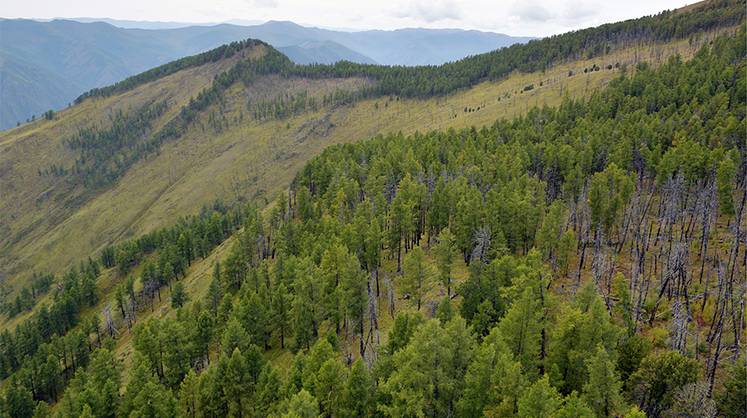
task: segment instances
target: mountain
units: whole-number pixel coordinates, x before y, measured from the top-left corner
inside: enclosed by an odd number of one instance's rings
[[[524,43],[534,38],[528,37],[514,37],[498,33],[456,29],[432,29],[412,28],[387,31],[381,30],[373,30],[350,32],[337,31],[303,26],[287,21],[270,21],[263,24],[247,27],[250,37],[263,40],[277,47],[296,45],[306,41],[328,41],[335,42],[369,57],[379,64],[390,65],[435,65],[494,50],[517,43]]]
[[[189,27],[194,26],[213,26],[219,23],[196,23],[182,22],[160,21],[141,21],[117,19],[105,18],[78,17],[74,18],[62,18],[46,20],[34,19],[41,21],[70,20],[85,23],[104,22],[116,27],[127,29],[148,29],[152,30],[165,29],[172,29]],[[258,24],[263,22],[257,21],[251,24]],[[225,22],[229,24],[234,22]]]
[[[742,293],[744,288],[745,168],[745,3],[721,1],[543,39],[433,67],[393,67],[345,62],[331,65],[297,65],[267,43],[248,39],[174,61],[79,96],[71,107],[0,134],[0,308],[0,416],[376,416],[684,416],[695,408],[708,416],[741,416],[743,364]]]
[[[473,31],[411,29],[399,31],[375,31],[348,33],[305,27],[288,22],[273,22],[252,26],[241,26],[228,24],[191,26],[114,21],[101,22],[81,17],[86,23],[67,20],[55,20],[48,22],[0,19],[0,129],[7,128],[50,109],[60,109],[82,92],[119,81],[129,76],[178,58],[201,52],[232,41],[250,38],[263,40],[280,49],[299,63],[330,63],[341,60],[365,63],[400,64],[436,64],[495,49],[528,39]],[[160,28],[148,30],[134,27]]]
[[[365,64],[377,64],[374,60],[356,52],[340,44],[330,41],[307,41],[300,44],[282,47],[277,49],[294,62],[300,64],[312,64],[316,63],[323,64],[332,64],[339,61],[350,61]]]

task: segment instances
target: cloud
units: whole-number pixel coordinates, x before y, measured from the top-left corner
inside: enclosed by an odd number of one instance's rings
[[[545,22],[555,18],[555,15],[536,1],[530,0],[520,0],[513,3],[509,13],[523,22]]]
[[[278,0],[250,0],[250,3],[254,6],[258,7],[259,8],[274,8],[278,7],[279,3]]]
[[[583,19],[593,17],[597,15],[599,10],[593,3],[585,0],[575,0],[567,3],[562,17],[573,22]]]
[[[421,20],[430,23],[446,20],[457,20],[461,18],[461,13],[456,3],[452,0],[412,0],[401,8],[393,12],[393,16],[401,18],[410,18],[416,20]]]

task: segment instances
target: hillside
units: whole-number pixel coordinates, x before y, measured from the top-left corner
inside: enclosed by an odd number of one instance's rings
[[[168,152],[152,154],[144,161],[134,162],[113,184],[91,188],[69,175],[54,175],[55,168],[72,169],[77,153],[63,144],[81,128],[109,119],[117,109],[131,112],[165,93],[170,110],[152,123],[154,132],[208,85],[210,78],[232,67],[235,57],[171,75],[126,91],[101,99],[89,100],[57,114],[54,121],[42,121],[0,134],[2,176],[0,189],[7,198],[0,203],[6,216],[0,221],[3,252],[0,271],[11,285],[28,277],[31,270],[58,270],[113,241],[129,236],[136,236],[168,223],[175,216],[192,213],[215,199],[254,198],[257,193],[270,197],[284,186],[303,162],[327,145],[370,137],[383,132],[410,131],[489,124],[499,117],[518,115],[533,105],[558,104],[564,95],[587,95],[617,75],[616,64],[634,66],[638,61],[662,62],[671,54],[691,55],[708,37],[667,44],[643,41],[609,51],[608,56],[558,64],[554,69],[483,82],[480,86],[445,97],[419,98],[391,97],[335,98],[323,99],[340,89],[356,90],[363,85],[396,89],[397,85],[369,81],[378,74],[366,75],[364,66],[359,78],[341,77],[334,66],[326,77],[323,66],[312,67],[314,73],[288,77],[261,75],[248,86],[230,86],[223,100],[221,122],[216,124],[216,107],[201,112],[200,124],[193,124],[179,140],[168,145]],[[257,106],[277,101],[280,90],[292,95],[298,93],[314,96],[319,106],[280,117],[253,117]],[[505,65],[509,61],[494,53],[490,58]],[[65,244],[72,233],[78,238],[73,246]],[[178,93],[168,87],[174,85],[184,86]],[[30,152],[39,157],[32,160],[23,158]],[[428,77],[424,83],[436,82],[438,77]],[[535,60],[523,61],[528,69]],[[595,66],[600,71],[583,72]],[[525,49],[534,50],[535,43]]]
[[[457,31],[422,30],[363,32],[349,33],[305,27],[288,22],[270,22],[259,25],[243,26],[226,24],[153,29],[121,28],[104,22],[90,21],[55,20],[47,22],[0,19],[0,130],[6,129],[51,109],[56,110],[64,107],[80,94],[93,88],[105,86],[164,63],[211,49],[220,45],[249,38],[262,40],[276,47],[293,61],[301,64],[318,63],[328,64],[342,60],[369,64],[378,62],[388,64],[437,64],[513,44],[527,39],[474,31]],[[381,60],[371,57],[370,52]]]
[[[294,66],[267,44],[249,41],[149,71],[110,88],[91,91],[69,109],[0,136],[0,192],[11,197],[0,209],[14,217],[5,223],[8,273],[5,329],[21,328],[0,335],[2,369],[6,376],[6,411],[31,411],[27,399],[50,401],[61,416],[127,414],[283,415],[292,414],[471,416],[486,414],[532,416],[557,409],[567,416],[606,416],[616,414],[676,415],[694,402],[727,415],[740,409],[723,385],[739,384],[739,369],[729,366],[739,353],[744,330],[740,308],[744,251],[739,236],[745,226],[744,83],[744,27],[737,32],[729,13],[743,8],[741,3],[714,3],[656,17],[657,28],[678,27],[667,35],[630,37],[647,19],[569,35],[433,69],[385,69],[369,66]],[[606,35],[616,33],[601,50],[595,42],[556,56],[553,46]],[[671,379],[664,367],[674,368],[679,380],[657,393],[656,379]]]

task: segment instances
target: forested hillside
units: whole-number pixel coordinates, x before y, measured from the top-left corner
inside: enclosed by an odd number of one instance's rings
[[[558,56],[554,45],[605,42],[608,32],[593,28],[529,44],[519,49],[507,49],[442,67],[418,67],[424,74],[451,73],[455,67],[467,72],[471,81],[424,95],[412,93],[429,89],[434,78],[418,76],[418,72],[402,72],[402,67],[369,67],[357,77],[334,70],[346,67],[295,66],[270,46],[254,41],[231,44],[158,67],[106,88],[93,90],[69,109],[46,113],[44,118],[0,134],[0,212],[0,277],[5,285],[0,288],[3,305],[11,303],[37,272],[62,271],[111,244],[149,233],[220,199],[227,202],[252,201],[262,205],[287,186],[304,163],[330,145],[351,142],[379,134],[481,126],[500,118],[525,114],[532,106],[559,105],[564,97],[583,98],[604,87],[626,67],[632,73],[639,62],[647,62],[655,68],[677,53],[686,60],[720,33],[733,33],[743,10],[734,1],[700,5],[614,26],[618,39],[607,49],[569,48],[567,54]],[[480,77],[479,72],[504,62],[515,66],[527,51],[541,51],[512,72]],[[644,36],[656,26],[674,28],[670,36]],[[12,328],[27,315],[25,310],[1,324]],[[552,64],[541,64],[546,53],[556,57]],[[32,299],[49,303],[50,294]]]
[[[625,23],[629,34],[681,40],[703,29],[740,24],[740,29],[709,42],[688,60],[674,55],[660,65],[608,65],[612,80],[605,88],[481,127],[380,135],[367,141],[331,146],[300,168],[288,188],[263,209],[260,202],[216,202],[175,225],[107,246],[62,275],[37,274],[5,310],[26,311],[51,292],[54,296],[15,327],[0,334],[0,371],[4,379],[2,412],[13,417],[48,416],[341,416],[465,416],[576,417],[745,416],[745,337],[747,153],[747,50],[743,2],[715,2],[689,13],[671,14]],[[239,60],[179,110],[151,101],[134,112],[111,117],[111,128],[73,131],[64,144],[76,156],[75,164],[38,175],[61,177],[86,190],[112,187],[128,175],[130,166],[196,134],[202,141],[242,123],[230,106],[240,100],[243,117],[289,127],[293,116],[329,107],[360,106],[371,97],[441,95],[526,67],[527,72],[594,51],[609,32],[598,29],[567,35],[567,56],[553,57],[560,39],[495,52],[497,57],[517,56],[514,61],[481,56],[445,67],[426,67],[411,75],[399,68],[294,66],[267,46],[253,60]],[[83,107],[145,85],[172,71],[166,67],[113,87],[92,92],[80,100]],[[242,89],[258,82],[298,88],[296,76],[318,88],[275,96]],[[201,280],[203,292],[189,292],[191,268],[200,263],[213,271]],[[359,76],[344,89],[330,90],[325,83],[344,80],[343,74]],[[125,346],[133,352],[124,363],[119,356]],[[524,86],[526,94],[545,86]],[[595,65],[585,71],[605,71]]]

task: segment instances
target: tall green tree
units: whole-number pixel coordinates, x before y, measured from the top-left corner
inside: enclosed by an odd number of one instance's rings
[[[420,310],[423,296],[426,290],[427,284],[431,276],[431,269],[426,260],[425,253],[420,247],[414,247],[405,258],[404,267],[404,272],[402,277],[403,291],[407,293],[415,304],[418,310]]]
[[[456,241],[454,234],[453,235],[447,227],[439,233],[436,244],[433,249],[439,274],[438,277],[440,282],[445,288],[447,292],[447,296],[451,298],[451,284],[452,280],[451,276],[454,259],[457,252]]]
[[[619,416],[624,410],[624,402],[621,394],[622,384],[617,373],[615,365],[611,359],[605,348],[600,345],[597,349],[597,353],[587,361],[587,365],[589,378],[583,389],[583,399],[590,406],[597,416],[604,417],[610,417]]]
[[[545,375],[539,379],[527,389],[525,393],[518,401],[518,417],[547,418],[553,417],[560,407],[562,403],[562,397],[553,386],[550,385],[548,376]]]

